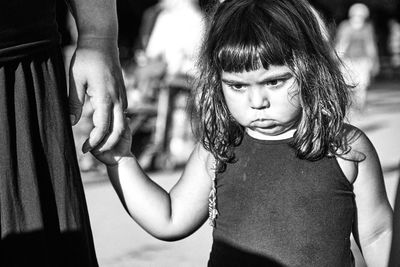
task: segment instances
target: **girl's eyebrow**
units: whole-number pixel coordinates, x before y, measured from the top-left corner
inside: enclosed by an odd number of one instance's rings
[[[261,80],[256,83],[261,84],[274,80],[285,79],[291,78],[293,75],[290,71],[284,71],[286,72],[276,74],[268,75]],[[227,84],[235,84],[248,85],[248,83],[243,81],[238,78],[237,80],[233,78],[234,79],[231,79],[221,78],[221,81]]]
[[[276,74],[269,75],[258,82],[260,84],[268,82],[274,80],[287,79],[292,77],[294,75],[290,72],[289,71],[285,72]]]
[[[224,83],[229,84],[238,84],[247,85],[247,83],[240,80],[233,80],[222,78],[221,77],[221,81]]]

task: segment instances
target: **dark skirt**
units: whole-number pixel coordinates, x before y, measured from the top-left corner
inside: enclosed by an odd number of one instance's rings
[[[71,126],[69,119],[65,73],[62,57],[59,49],[53,47],[19,59],[0,63],[0,217],[0,266],[69,266],[98,266],[96,258],[84,193],[76,156]]]

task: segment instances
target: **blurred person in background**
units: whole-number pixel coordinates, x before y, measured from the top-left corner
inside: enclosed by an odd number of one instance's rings
[[[367,90],[370,85],[372,78],[378,74],[379,70],[379,60],[373,25],[368,20],[370,11],[368,7],[361,3],[356,3],[349,8],[348,15],[348,19],[340,23],[336,36],[335,47],[345,66],[344,72],[350,82],[355,84],[353,104],[355,111],[360,112],[364,110],[366,102]]]
[[[388,49],[390,53],[390,59],[391,67],[395,69],[400,69],[400,24],[396,19],[392,19],[388,21],[389,27]]]
[[[145,10],[142,18],[141,25],[139,30],[138,43],[136,51],[136,64],[140,66],[151,65],[154,70],[155,62],[159,62],[160,67],[157,67],[160,73],[159,80],[164,74],[171,76],[185,74],[193,75],[197,53],[204,29],[203,20],[203,14],[198,5],[197,0],[161,0],[159,3]]]
[[[85,153],[94,148],[104,150],[111,148],[119,139],[124,126],[123,119],[123,111],[126,107],[125,93],[118,56],[116,7],[114,1],[98,0],[69,0],[68,3],[76,22],[79,34],[76,48],[70,66],[69,98],[67,93],[65,72],[56,20],[56,0],[26,1],[0,1],[0,8],[0,173],[0,230],[1,234],[0,247],[0,266],[49,266],[80,266],[85,267],[98,266],[94,248],[88,213],[73,140],[71,125],[79,121],[86,93],[94,109],[93,121],[94,127],[82,148]]]
[[[162,139],[161,134],[166,138],[164,148],[168,153],[167,163],[172,167],[177,164],[186,162],[194,146],[194,142],[191,133],[189,117],[186,111],[187,98],[190,93],[191,87],[191,80],[195,74],[195,66],[204,30],[203,14],[198,5],[198,0],[162,0],[161,3],[163,7],[156,20],[152,31],[149,38],[145,53],[148,58],[157,58],[162,60],[166,65],[165,79],[167,88],[162,90],[159,98],[161,111],[166,113],[164,118],[165,122],[165,133],[159,133],[156,142]]]
[[[198,5],[197,0],[161,0],[161,9],[155,21],[154,27],[149,37],[147,45],[145,49],[145,53],[148,58],[159,58],[163,60],[167,63],[167,74],[170,75],[193,72],[196,58],[203,32],[203,15]]]
[[[186,110],[187,97],[190,93],[190,82],[195,73],[196,60],[204,29],[203,14],[196,0],[162,0],[157,4],[151,7],[144,12],[138,38],[138,48],[135,54],[136,68],[132,75],[125,71],[125,81],[129,84],[128,88],[129,110],[133,107],[137,107],[142,103],[157,100],[157,115],[153,148],[148,150],[151,155],[145,158],[152,158],[160,156],[170,162],[172,167],[180,162],[184,162],[188,157],[194,144],[191,134],[189,120]]]

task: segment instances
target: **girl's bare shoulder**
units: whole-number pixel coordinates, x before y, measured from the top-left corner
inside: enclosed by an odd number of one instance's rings
[[[365,160],[369,150],[372,146],[367,137],[363,131],[354,126],[349,124],[345,124],[343,129],[342,142],[342,148],[339,149],[337,155],[337,161],[343,172],[350,183],[354,183],[355,180],[358,174],[359,163]]]
[[[194,153],[198,159],[203,165],[207,172],[209,176],[213,176],[214,174],[215,167],[216,163],[214,156],[213,157],[212,153],[205,149],[203,145],[199,142],[200,143],[197,143],[194,149]]]
[[[357,162],[361,162],[365,160],[366,156],[373,147],[371,143],[365,133],[360,129],[353,125],[349,124],[345,124],[343,128],[343,146],[340,152],[342,154],[341,158],[348,160]]]

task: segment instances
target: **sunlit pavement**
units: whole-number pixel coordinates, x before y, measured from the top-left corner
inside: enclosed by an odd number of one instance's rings
[[[144,231],[127,215],[105,175],[104,168],[98,171],[86,172],[82,173],[97,254],[100,266],[109,267],[155,266],[159,267],[168,266],[206,266],[211,244],[211,227],[207,224],[194,234],[183,241],[171,242],[163,242],[152,237]],[[365,131],[376,148],[382,164],[389,200],[393,203],[399,177],[400,149],[400,82],[392,83],[377,83],[369,90],[368,101],[368,106],[363,116],[357,118],[353,123]],[[174,184],[180,173],[178,170],[173,172],[165,172],[151,173],[150,176],[168,190]]]

